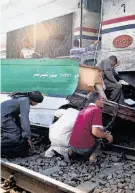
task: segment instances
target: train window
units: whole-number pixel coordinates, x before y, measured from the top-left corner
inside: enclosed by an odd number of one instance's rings
[[[85,0],[85,5],[87,10],[88,9],[90,11],[96,12],[99,13],[101,12],[101,0],[93,0],[95,1],[91,0]]]

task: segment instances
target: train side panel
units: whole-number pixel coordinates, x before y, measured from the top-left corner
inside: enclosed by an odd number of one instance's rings
[[[103,12],[102,33],[102,47],[101,58],[105,58],[108,56],[112,55],[116,55],[120,61],[121,63],[120,68],[119,66],[118,71],[135,71],[135,10],[133,4],[134,6],[134,0],[123,1],[123,0],[116,1],[116,0],[110,1],[112,0],[103,0]]]
[[[82,46],[85,47],[89,46],[94,40],[97,40],[98,36],[99,27],[100,17],[100,13],[98,13],[91,11],[86,10],[88,9],[83,8],[83,18],[82,35]],[[81,10],[79,9],[78,8],[74,14],[74,19],[73,34],[73,38],[80,39],[80,20]]]

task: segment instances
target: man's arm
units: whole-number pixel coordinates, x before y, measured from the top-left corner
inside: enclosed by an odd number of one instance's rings
[[[23,52],[21,50],[20,57],[20,58],[24,58]]]
[[[118,84],[116,83],[118,83],[114,76],[112,66],[111,68],[110,60],[108,59],[104,59],[106,60],[103,60],[95,65],[98,67],[99,67],[100,71],[101,69],[103,73],[103,79],[106,78],[111,82]]]
[[[95,50],[97,45],[99,41],[97,40],[98,41],[94,41],[94,43],[90,45],[85,49],[88,51],[94,51]]]
[[[111,82],[116,83],[118,83],[114,76],[113,72],[114,72],[112,67],[111,66],[110,61],[111,60],[108,59],[104,60],[103,67],[104,76]]]
[[[122,79],[120,78],[118,73],[116,72],[114,68],[113,67],[112,71],[115,78],[118,82]]]
[[[92,134],[96,137],[101,138],[105,138],[111,143],[113,140],[112,134],[111,136],[110,134],[103,131],[102,128],[103,130],[102,116],[102,112],[100,108],[96,108],[93,113],[92,126]]]
[[[30,106],[29,101],[26,97],[26,99],[21,98],[23,99],[20,99],[20,110],[21,120],[22,136],[23,139],[31,140],[31,131],[30,127],[29,114]]]
[[[113,142],[113,138],[111,134],[110,136],[110,134],[103,131],[101,131],[101,129],[97,127],[92,127],[92,133],[95,137],[99,138],[103,138],[107,139],[110,143]]]

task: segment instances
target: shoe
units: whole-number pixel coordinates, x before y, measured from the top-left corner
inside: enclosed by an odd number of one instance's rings
[[[71,149],[68,149],[68,154],[69,160],[72,160],[72,157],[73,153]]]
[[[54,150],[51,151],[53,152],[55,157],[60,157],[63,161],[64,158],[65,157],[56,151]]]
[[[76,160],[76,153],[74,153],[70,148],[68,151],[68,157],[71,162],[74,162],[72,161]]]
[[[94,154],[91,154],[90,158],[89,156],[89,162],[91,163],[95,163],[96,164],[97,163],[97,159],[95,155]]]

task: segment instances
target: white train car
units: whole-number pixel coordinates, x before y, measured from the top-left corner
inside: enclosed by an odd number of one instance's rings
[[[90,0],[86,0],[83,5],[82,16],[82,46],[85,47],[86,47],[92,43],[93,41],[98,39],[99,28],[100,24],[101,6],[101,0],[93,0],[95,1]],[[74,23],[73,34],[73,38],[80,39],[80,32],[81,14],[81,10],[79,7],[74,14]]]
[[[117,70],[119,71],[121,76],[128,82],[133,86],[135,87],[135,15],[134,0],[103,0],[102,3],[102,43],[101,58],[105,58],[108,56],[112,55],[116,55],[120,61],[120,65]]]
[[[59,42],[59,50],[61,45],[66,45],[64,48],[68,46],[68,55],[72,45],[72,40],[75,38],[80,39],[80,33],[81,11],[80,0],[68,0],[68,4],[66,0],[33,0],[35,1],[29,0],[6,0],[1,3],[1,22],[2,24],[0,30],[0,37],[2,41],[6,41],[6,43],[12,45],[5,45],[5,52],[7,50],[7,57],[15,57],[19,55],[14,53],[14,56],[8,52],[16,52],[13,51],[21,47],[21,41],[24,35],[23,32],[24,28],[28,28],[26,29],[27,35],[33,43],[33,45],[37,50],[42,52],[41,47],[45,47],[41,45],[40,48],[36,45],[38,39],[41,39],[41,42],[44,42],[45,37],[44,34],[49,34],[48,36],[52,34],[57,36],[62,34],[64,36],[66,32],[63,29],[63,25],[67,24],[64,28],[71,28],[70,33],[68,33],[64,40]],[[82,46],[88,46],[92,41],[97,39],[98,35],[99,25],[100,20],[101,0],[83,0],[83,5],[82,28]],[[51,26],[47,23],[45,26],[45,32],[42,23],[46,21],[49,21],[55,24]],[[12,43],[16,45],[16,40],[19,45],[13,49]],[[61,23],[61,18],[65,15],[65,22]],[[52,33],[54,31],[53,26],[55,26],[57,30],[56,29],[56,34]],[[72,14],[72,19],[68,18],[68,14]],[[70,39],[68,43],[69,44],[65,44],[66,39]],[[62,25],[60,30],[59,24]],[[40,29],[40,23],[42,27]],[[52,29],[52,32],[49,31]]]
[[[1,39],[4,43],[5,47],[5,53],[7,46],[9,50],[8,42],[11,42],[12,35],[10,37],[10,32],[14,33],[18,30],[19,31],[25,27],[34,26],[34,46],[36,47],[37,32],[37,28],[38,24],[44,21],[50,21],[54,19],[59,18],[64,15],[73,14],[73,19],[71,22],[72,29],[69,35],[71,38],[71,45],[70,50],[72,47],[72,39],[75,38],[80,39],[80,24],[81,20],[80,13],[80,0],[68,0],[68,2],[65,0],[33,0],[35,1],[29,0],[7,0],[2,2],[2,8],[1,15],[2,25],[0,29],[0,35]],[[94,4],[92,0],[84,0],[83,3],[83,15],[82,20],[83,18],[82,33],[82,45],[85,46],[89,45],[92,41],[97,39],[100,19],[100,10],[101,0],[94,0]],[[63,105],[69,103],[65,98],[47,97],[45,95],[43,104],[30,109],[30,121],[32,125],[37,125],[41,126],[48,127],[52,122],[54,111]],[[0,102],[4,101],[8,99],[8,94],[4,94],[2,93]],[[11,50],[14,44],[11,43]],[[13,38],[16,40],[19,36]],[[40,32],[42,36],[42,29]],[[19,39],[24,38],[23,36]]]

